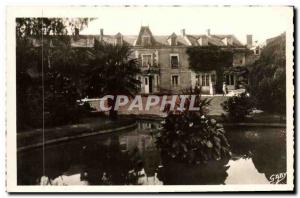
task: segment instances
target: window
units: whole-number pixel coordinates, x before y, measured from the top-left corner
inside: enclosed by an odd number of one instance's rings
[[[173,75],[172,78],[172,86],[178,86],[179,84],[179,76],[177,75]]]
[[[259,48],[256,48],[255,51],[255,55],[259,55]]]
[[[211,77],[211,82],[216,83],[216,78],[215,74],[212,74]]]
[[[201,82],[201,86],[209,86],[209,74],[203,74],[202,77]]]
[[[234,76],[232,75],[230,75],[230,85],[234,85]]]
[[[173,68],[178,68],[179,63],[179,59],[178,55],[172,55],[170,56],[171,66]]]
[[[145,85],[148,85],[148,79],[149,78],[145,77]]]
[[[200,75],[196,75],[196,84],[201,85],[200,80],[201,80]]]
[[[232,74],[228,74],[225,76],[226,82],[226,84],[229,85],[234,85],[234,75]]]
[[[138,78],[140,89],[142,86],[142,81],[141,76],[138,76]]]
[[[152,64],[152,55],[150,54],[148,55],[142,55],[142,67],[150,67]]]
[[[150,36],[143,36],[142,39],[142,45],[145,46],[149,46],[151,42],[150,41]]]
[[[177,40],[175,36],[174,36],[172,37],[171,38],[171,45],[173,46],[177,45]]]
[[[196,75],[196,81],[200,83],[201,86],[210,86],[210,83],[214,83],[215,85],[216,81],[216,75],[213,73],[203,73],[199,75]]]
[[[230,81],[229,79],[229,75],[227,75],[225,76],[226,84],[227,85],[229,85]]]
[[[206,86],[205,79],[205,75],[202,75],[201,86]]]
[[[205,75],[206,79],[206,83],[205,86],[209,86],[209,74],[207,74]]]

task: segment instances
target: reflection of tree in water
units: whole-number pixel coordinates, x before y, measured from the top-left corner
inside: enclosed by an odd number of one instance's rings
[[[142,135],[133,133],[122,136],[117,135],[99,139],[95,138],[91,138],[68,142],[52,146],[48,146],[45,152],[45,176],[51,181],[58,180],[60,183],[67,182],[66,180],[80,173],[78,177],[80,186],[82,181],[88,181],[89,184],[96,185],[102,185],[109,184],[113,185],[122,184],[137,184],[144,171],[144,177],[151,177],[154,173],[159,163],[159,154],[151,146],[153,140],[147,135]],[[18,185],[34,185],[39,184],[43,174],[43,155],[42,148],[18,154]],[[119,138],[123,138],[122,145]]]
[[[37,152],[31,152],[17,153],[17,181],[18,185],[31,185],[36,184],[39,182],[35,180],[40,177],[43,173],[43,166],[41,166],[42,162],[43,154],[42,152],[35,151]],[[29,157],[26,156],[33,156],[34,154],[34,157],[27,158]]]
[[[245,138],[245,133],[237,132],[237,133],[234,131],[235,132],[227,133],[227,138],[231,146],[232,154],[232,160],[235,160],[241,158],[245,159],[250,158],[253,156],[252,152],[255,146],[254,145],[255,138]],[[229,129],[228,131],[230,131]],[[255,136],[254,134],[253,136]]]
[[[239,129],[231,129],[232,133],[228,133],[228,139],[230,143],[233,153],[233,160],[236,158],[252,158],[253,163],[258,172],[265,174],[266,178],[271,182],[271,178],[270,178],[273,174],[286,173],[286,139],[285,133],[282,133],[282,129],[276,129],[272,128],[259,131],[259,129],[255,128],[251,128],[240,133]],[[286,180],[281,181],[286,183]]]
[[[226,171],[230,167],[225,165],[230,161],[227,159],[216,161],[215,160],[209,161],[205,164],[189,164],[176,162],[172,160],[162,156],[163,167],[158,169],[158,178],[163,181],[164,185],[205,185],[212,184],[210,185],[224,184],[225,181],[228,175]]]
[[[256,168],[260,173],[264,173],[266,177],[270,182],[272,181],[271,176],[275,174],[286,173],[286,142],[285,138],[276,138],[278,139],[274,139],[271,141],[262,141],[256,143],[258,144],[255,144],[255,148],[253,151],[253,155],[252,160]],[[279,182],[282,183],[286,183],[286,178]]]
[[[35,185],[40,183],[41,176],[45,174],[49,179],[53,179],[61,175],[62,172],[66,172],[74,161],[75,158],[79,158],[77,154],[73,152],[69,152],[68,146],[66,146],[66,149],[62,149],[59,145],[58,147],[54,148],[45,151],[45,162],[43,167],[43,153],[42,148],[40,148],[26,152],[18,154],[18,184],[23,185]],[[42,169],[45,168],[45,170]]]
[[[131,151],[121,151],[120,146],[119,137],[114,135],[111,139],[111,143],[107,146],[104,146],[100,144],[95,144],[85,149],[82,154],[82,159],[85,164],[85,168],[84,170],[87,174],[86,178],[91,185],[109,185],[107,184],[115,185],[132,184],[136,183],[137,179],[137,172],[140,171],[143,166],[143,160],[140,154],[138,149],[136,148]]]

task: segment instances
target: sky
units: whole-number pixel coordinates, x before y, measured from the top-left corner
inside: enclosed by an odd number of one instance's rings
[[[190,6],[188,7],[97,7],[96,11],[91,9],[93,14],[97,19],[89,23],[88,27],[81,31],[81,34],[100,34],[100,28],[104,28],[104,34],[109,34],[114,35],[119,32],[125,35],[137,35],[141,25],[149,26],[153,35],[169,35],[174,32],[179,35],[181,29],[185,29],[187,34],[205,34],[209,28],[212,34],[234,34],[241,42],[245,44],[247,34],[253,34],[253,41],[258,41],[258,43],[262,43],[267,39],[278,35],[286,31],[292,24],[292,9],[285,7],[202,7]]]

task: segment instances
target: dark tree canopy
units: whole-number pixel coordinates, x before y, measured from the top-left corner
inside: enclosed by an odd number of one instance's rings
[[[86,92],[89,97],[101,97],[105,95],[113,95],[115,96],[119,94],[132,96],[138,92],[140,88],[140,81],[135,78],[141,72],[138,63],[137,59],[131,57],[132,53],[131,48],[127,45],[115,45],[106,43],[102,43],[96,42],[93,51],[94,57],[91,61],[86,77],[87,77],[87,83],[88,87]],[[117,111],[113,110],[115,103],[115,99],[111,100],[108,100],[108,105],[112,107],[112,109],[110,112],[110,118],[115,119],[117,116]]]
[[[88,59],[85,59],[86,53],[83,53],[81,49],[72,48],[70,45],[70,36],[68,30],[73,27],[80,28],[87,24],[90,19],[80,18],[76,19],[56,18],[16,18],[16,37],[17,41],[16,54],[17,94],[17,110],[18,128],[41,128],[43,121],[45,126],[50,126],[69,123],[77,120],[80,116],[74,117],[73,115],[81,111],[76,101],[81,98],[81,92],[82,84],[80,80],[82,74],[81,64]],[[35,38],[39,45],[32,45]],[[41,119],[45,114],[45,122]]]
[[[71,34],[74,32],[75,28],[82,29],[88,25],[89,21],[94,20],[94,18],[17,18],[16,21],[16,36],[20,38],[21,37],[32,36],[36,36],[38,37],[42,35],[62,35]]]
[[[90,63],[88,78],[89,88],[88,95],[92,97],[99,97],[103,95],[110,94],[114,95],[119,94],[132,95],[136,94],[139,90],[140,81],[136,80],[136,75],[140,73],[140,71],[137,60],[131,57],[132,52],[129,46],[125,45],[115,45],[103,43],[96,42],[93,52],[94,58]]]
[[[261,56],[250,68],[251,69],[250,76],[250,84],[249,89],[250,93],[254,96],[257,102],[257,106],[263,110],[273,113],[285,114],[286,105],[286,72],[285,37],[285,33],[273,39],[271,42],[270,42],[262,49]]]
[[[187,53],[189,56],[189,63],[192,70],[197,71],[204,71],[219,70],[221,66],[222,67],[227,67],[232,66],[233,58],[233,54],[232,50],[228,49],[221,49],[220,47],[210,46],[208,47],[195,47],[189,48],[187,49]]]

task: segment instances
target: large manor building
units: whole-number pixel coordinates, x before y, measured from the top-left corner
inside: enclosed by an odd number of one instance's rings
[[[219,35],[211,34],[210,30],[207,30],[206,34],[191,35],[186,33],[185,29],[181,30],[180,34],[173,33],[169,35],[157,35],[153,34],[148,26],[142,26],[137,35],[125,35],[118,33],[115,35],[105,35],[103,28],[98,35],[79,35],[79,31],[77,30],[71,40],[72,47],[93,47],[96,40],[102,42],[118,45],[126,44],[132,47],[132,57],[138,59],[142,74],[136,77],[141,81],[141,93],[145,94],[156,93],[180,93],[181,90],[199,85],[202,87],[203,93],[212,94],[212,85],[219,83],[224,83],[217,80],[216,70],[195,73],[190,68],[189,61],[189,57],[186,51],[188,48],[197,46],[201,47],[216,46],[222,49],[233,49],[233,63],[228,67],[231,68],[242,68],[252,63],[259,55],[259,51],[252,45],[252,35],[247,35],[247,44],[243,45],[234,35]],[[223,78],[229,90],[236,89],[240,87],[241,76],[234,72],[224,72],[224,78]],[[224,65],[227,69],[228,65]]]

